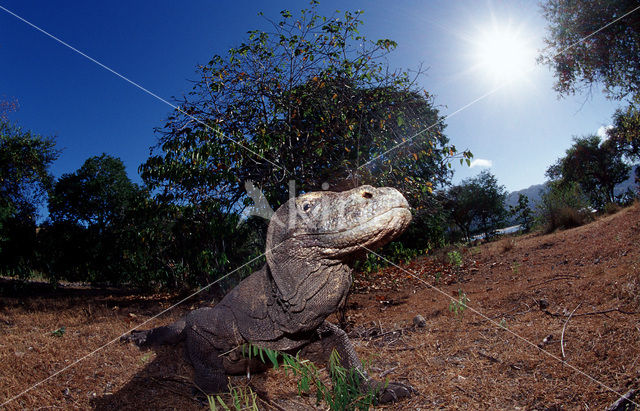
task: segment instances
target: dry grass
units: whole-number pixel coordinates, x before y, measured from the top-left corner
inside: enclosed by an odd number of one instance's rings
[[[513,238],[507,238],[501,241],[502,253],[512,251],[515,247],[517,243],[515,239]]]

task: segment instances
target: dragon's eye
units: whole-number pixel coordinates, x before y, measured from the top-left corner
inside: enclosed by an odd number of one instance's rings
[[[303,206],[303,210],[306,212],[307,211],[311,208],[311,204],[309,203],[305,203]]]

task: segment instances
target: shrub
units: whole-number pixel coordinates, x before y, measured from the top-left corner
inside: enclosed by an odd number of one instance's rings
[[[448,258],[449,260],[449,264],[455,267],[461,267],[463,263],[461,254],[456,250],[447,253]]]
[[[515,248],[516,242],[512,237],[511,239],[507,239],[502,242],[502,252],[506,252],[510,251]]]
[[[570,228],[577,227],[584,224],[587,220],[587,211],[583,209],[584,210],[577,210],[571,207],[563,207],[558,210],[554,220],[555,225],[554,229],[558,228],[562,229],[566,229]]]
[[[545,227],[545,232],[549,233],[559,229],[566,229],[579,226],[587,222],[591,217],[589,204],[584,194],[577,183],[561,184],[563,183],[552,182],[548,191],[542,197],[539,206],[539,223]]]
[[[616,213],[620,211],[622,209],[621,208],[618,204],[614,203],[609,203],[604,206],[604,211],[607,215],[611,215]]]
[[[466,293],[459,289],[458,292],[458,300],[452,299],[449,305],[449,309],[457,318],[462,319],[464,312],[467,308],[470,300],[467,296]]]

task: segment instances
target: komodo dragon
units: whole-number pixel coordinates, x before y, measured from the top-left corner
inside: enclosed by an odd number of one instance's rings
[[[134,331],[124,338],[142,346],[173,344],[185,339],[187,355],[195,370],[195,384],[209,394],[227,390],[228,376],[265,370],[266,366],[258,360],[245,358],[237,348],[246,343],[290,353],[305,355],[305,348],[320,345],[325,353],[337,348],[343,366],[357,369],[363,377],[363,389],[380,389],[378,397],[379,402],[388,402],[410,395],[412,389],[404,384],[390,383],[386,386],[369,378],[365,372],[346,333],[325,319],[344,304],[351,284],[352,263],[356,257],[365,254],[363,247],[371,249],[384,245],[405,230],[411,219],[408,203],[397,189],[363,186],[344,192],[312,192],[291,199],[279,208],[271,219],[267,233],[265,266],[245,279],[212,308],[202,308],[192,311],[185,317],[169,325],[142,331]]]

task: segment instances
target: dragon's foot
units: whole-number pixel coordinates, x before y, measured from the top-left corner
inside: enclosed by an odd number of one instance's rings
[[[149,334],[149,330],[135,330],[130,333],[121,337],[119,341],[128,342],[134,342],[138,346],[145,346],[147,343],[147,338]]]
[[[369,387],[377,392],[377,402],[380,404],[395,402],[403,398],[411,396],[416,390],[410,385],[397,382],[382,383],[377,381],[370,380],[367,384]]]

